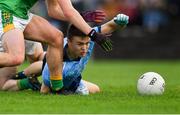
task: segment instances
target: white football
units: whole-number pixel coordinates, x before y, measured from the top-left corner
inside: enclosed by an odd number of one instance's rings
[[[142,74],[138,80],[137,87],[138,93],[144,95],[159,95],[163,94],[163,93],[165,89],[165,82],[162,76],[157,73],[153,72],[146,72],[148,73],[144,73],[143,76]]]

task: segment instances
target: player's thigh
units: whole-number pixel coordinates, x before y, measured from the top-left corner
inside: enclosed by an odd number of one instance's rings
[[[16,74],[16,72],[17,68],[15,67],[3,67],[5,68],[0,68],[0,90],[1,90],[6,81],[10,79],[10,78]]]
[[[100,90],[99,86],[93,83],[83,80],[83,82],[87,87],[89,91],[89,93],[96,93],[100,92]]]
[[[24,46],[25,48],[24,43],[24,39],[23,32],[19,29],[15,29],[11,30],[5,33],[4,34],[2,37],[2,41],[3,47],[5,51],[6,52],[7,52],[13,55],[19,55],[19,54],[24,56]]]
[[[58,43],[63,40],[63,36],[62,32],[61,32],[56,28],[49,23],[48,21],[43,18],[39,16],[35,16],[37,15],[33,16],[33,17],[30,22],[26,27],[24,31],[25,38],[32,40],[48,43],[51,45],[54,45]]]

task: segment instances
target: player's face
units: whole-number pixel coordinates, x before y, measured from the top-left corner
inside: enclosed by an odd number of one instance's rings
[[[89,47],[90,39],[89,37],[81,37],[75,36],[70,40],[68,40],[68,49],[70,53],[71,56],[75,58],[80,57],[84,57],[85,56],[87,52]]]

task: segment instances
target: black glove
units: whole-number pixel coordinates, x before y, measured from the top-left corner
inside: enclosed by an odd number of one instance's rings
[[[99,46],[100,44],[100,46],[104,51],[108,52],[112,50],[112,42],[106,35],[99,33],[97,33],[93,28],[90,33],[87,35],[92,39],[90,40],[95,41]]]

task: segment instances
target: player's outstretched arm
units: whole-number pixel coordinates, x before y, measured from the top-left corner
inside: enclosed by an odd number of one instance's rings
[[[128,16],[124,14],[119,14],[117,15],[113,18],[113,19],[106,23],[101,26],[101,33],[111,33],[116,30],[119,29],[124,29],[127,25],[129,21],[129,16]]]
[[[106,51],[111,51],[112,49],[112,45],[107,36],[96,32],[95,30],[88,25],[80,14],[72,5],[71,1],[69,0],[57,0],[60,7],[61,8],[64,15],[68,20],[70,22],[74,25],[80,30],[91,38],[99,45],[100,45],[103,50]]]

